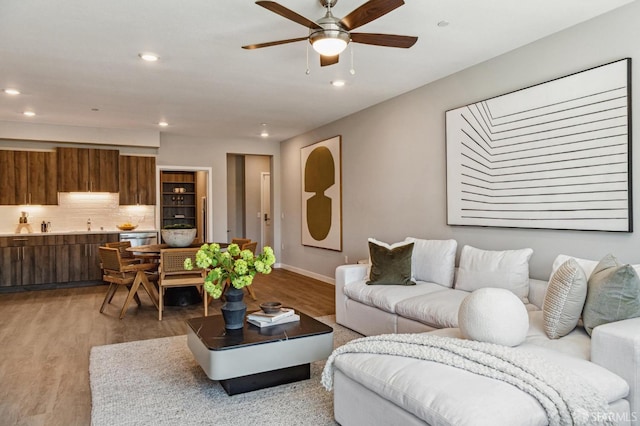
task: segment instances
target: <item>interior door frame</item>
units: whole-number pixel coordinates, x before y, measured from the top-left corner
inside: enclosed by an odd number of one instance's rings
[[[269,194],[268,198],[269,206],[269,212],[271,224],[271,229],[272,237],[273,239],[273,210],[271,193],[272,191],[272,183],[271,172],[261,172],[260,192],[261,198],[261,242],[262,248],[269,243],[267,236],[265,223],[266,221],[264,217],[265,213],[265,199],[266,199],[264,191],[264,183],[265,176],[269,176]],[[273,241],[271,241],[269,245],[273,245]]]
[[[160,175],[161,171],[187,171],[192,172],[202,171],[207,172],[207,216],[205,242],[209,241],[209,242],[213,241],[213,203],[212,190],[213,186],[212,171],[213,173],[212,167],[179,166],[178,166],[158,165],[156,167],[156,218],[155,218],[157,230],[162,229],[161,220],[161,188]]]

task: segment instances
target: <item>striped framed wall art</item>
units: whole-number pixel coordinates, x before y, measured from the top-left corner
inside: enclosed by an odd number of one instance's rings
[[[631,189],[631,59],[627,58],[452,110],[446,111],[447,187],[447,216],[449,225],[461,225],[631,232],[633,227]]]

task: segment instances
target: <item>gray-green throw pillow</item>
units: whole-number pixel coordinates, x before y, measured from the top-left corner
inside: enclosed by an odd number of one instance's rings
[[[366,284],[397,285],[416,285],[411,279],[411,261],[414,243],[388,248],[370,241],[368,241],[371,264],[369,278]]]
[[[589,278],[587,296],[582,316],[585,329],[590,336],[594,327],[599,325],[640,316],[640,278],[631,265],[621,265],[613,255],[609,254],[600,261]]]

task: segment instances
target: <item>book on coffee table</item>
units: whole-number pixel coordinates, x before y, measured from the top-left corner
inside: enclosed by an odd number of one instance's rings
[[[274,322],[279,321],[285,318],[296,314],[293,308],[281,308],[280,311],[273,313],[266,313],[262,310],[250,313],[247,317],[247,319],[252,320],[263,322]]]
[[[301,317],[296,313],[282,317],[275,321],[263,321],[247,317],[247,322],[248,322],[261,328],[269,327],[299,321]]]

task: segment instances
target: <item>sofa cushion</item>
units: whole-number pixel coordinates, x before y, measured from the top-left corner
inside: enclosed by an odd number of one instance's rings
[[[443,289],[440,286],[440,291],[434,291],[413,297],[404,299],[395,306],[395,311],[400,316],[420,322],[435,328],[458,327],[458,311],[462,302],[469,292],[453,289]]]
[[[583,320],[586,331],[590,334],[595,327],[599,325],[640,316],[640,279],[634,268],[630,265],[621,265],[613,255],[609,254],[600,261],[589,278],[587,295],[583,313]]]
[[[576,327],[579,321],[584,305],[587,293],[587,278],[583,270],[580,266],[573,258],[568,258],[552,275],[548,286],[543,305],[545,332],[550,338],[555,339],[566,335]]]
[[[368,243],[371,263],[369,277],[367,284],[398,285],[416,285],[412,280],[411,261],[413,249],[413,243],[404,244],[392,247],[386,244],[380,244],[379,242],[370,240]]]
[[[507,425],[525,424],[532,425],[547,425],[547,417],[541,405],[532,397],[507,383],[467,372],[461,369],[433,362],[404,357],[386,355],[349,353],[338,356],[335,362],[335,367],[352,379],[386,399],[396,404],[429,424],[470,426],[502,424]],[[610,402],[616,401],[628,394],[628,386],[624,380],[602,367],[590,362],[566,356],[555,351],[543,348],[532,348],[535,354],[558,365],[564,370],[575,373],[600,391],[605,399]],[[524,350],[519,346],[516,350]]]
[[[390,313],[396,313],[397,304],[407,299],[433,292],[440,291],[447,291],[441,286],[434,283],[418,282],[413,286],[385,286],[367,285],[366,280],[362,280],[348,283],[344,288],[344,294],[350,298],[363,304],[377,308]]]
[[[525,342],[519,347],[538,346],[554,350],[567,355],[582,359],[589,360],[591,352],[591,339],[582,326],[578,326],[565,336],[557,339],[552,339],[546,334],[544,324],[544,315],[543,311],[528,311],[529,319],[529,328]]]
[[[455,268],[455,259],[457,247],[457,240],[430,240],[407,237],[405,241],[414,243],[412,258],[412,276],[415,281],[423,281],[436,283],[446,287],[453,287]]]
[[[471,291],[486,287],[504,288],[511,291],[525,303],[528,303],[529,277],[529,263],[533,250],[529,248],[517,250],[495,251],[482,250],[467,245],[462,248],[455,286],[458,290]]]
[[[461,304],[458,313],[458,322],[462,335],[468,339],[508,346],[517,346],[525,340],[529,326],[527,310],[519,298],[509,290],[498,288],[482,288],[466,296]]]

